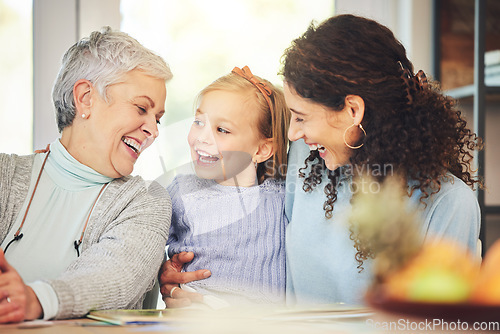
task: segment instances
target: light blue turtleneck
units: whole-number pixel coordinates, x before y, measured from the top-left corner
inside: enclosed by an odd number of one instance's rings
[[[52,288],[40,280],[56,278],[78,256],[74,246],[74,241],[79,240],[88,215],[102,187],[114,179],[103,175],[82,164],[72,157],[58,139],[50,145],[50,154],[47,160],[22,230],[23,238],[11,244],[6,254],[6,258],[15,268],[21,276],[26,284],[30,285],[37,295],[44,310],[44,318],[48,319],[56,315],[58,306],[57,297]],[[19,227],[24,215],[46,153],[36,155],[34,162],[28,195],[17,219],[1,247],[5,247]]]

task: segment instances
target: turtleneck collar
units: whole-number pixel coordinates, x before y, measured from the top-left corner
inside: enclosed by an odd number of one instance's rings
[[[45,168],[46,171],[53,181],[59,186],[65,189],[75,191],[82,190],[107,183],[108,183],[114,179],[112,178],[101,174],[89,167],[77,161],[66,149],[61,143],[59,138],[50,145],[50,153]]]

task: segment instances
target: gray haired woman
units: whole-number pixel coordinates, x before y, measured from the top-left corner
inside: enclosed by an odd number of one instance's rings
[[[53,89],[53,98],[61,137],[36,154],[25,156],[0,154],[0,241],[1,245],[0,256],[0,323],[37,319],[82,317],[91,309],[140,308],[146,293],[152,289],[162,260],[170,223],[171,205],[166,191],[156,183],[147,183],[140,177],[130,177],[135,162],[145,148],[153,142],[158,135],[158,124],[163,115],[166,95],[165,82],[172,77],[169,67],[162,58],[144,47],[127,34],[106,28],[77,42],[64,55],[61,68]]]

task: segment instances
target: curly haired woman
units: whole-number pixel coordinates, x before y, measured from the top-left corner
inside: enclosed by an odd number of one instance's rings
[[[443,95],[435,85],[429,85],[422,70],[413,75],[413,65],[408,59],[404,48],[390,30],[374,21],[350,15],[342,15],[328,19],[316,27],[312,26],[285,51],[282,70],[286,100],[292,114],[288,139],[298,142],[292,144],[289,155],[286,213],[290,221],[286,236],[287,260],[287,303],[327,302],[360,303],[371,278],[368,268],[371,264],[370,254],[361,247],[347,220],[356,176],[368,173],[380,181],[395,173],[402,175],[407,181],[410,199],[421,211],[423,234],[455,239],[473,251],[476,247],[480,226],[480,210],[472,188],[479,181],[471,175],[471,149],[480,148],[481,142],[466,126],[466,122],[454,106],[453,100]]]
[[[404,48],[389,29],[372,20],[350,15],[331,17],[316,27],[313,25],[286,50],[283,58],[284,94],[292,115],[288,136],[291,141],[286,182],[287,194],[285,208],[289,223],[286,233],[287,293],[287,304],[324,303],[361,304],[366,290],[371,281],[371,256],[362,245],[348,222],[353,192],[353,179],[362,174],[370,174],[380,181],[393,174],[402,175],[407,181],[410,201],[420,210],[423,223],[421,229],[424,236],[453,238],[471,250],[476,250],[480,227],[480,212],[477,200],[471,188],[478,183],[471,172],[472,150],[481,148],[481,140],[466,127],[466,121],[455,108],[453,99],[443,96],[436,84],[428,83],[423,72],[413,73],[413,65],[408,59]],[[161,279],[163,292],[169,307],[187,304],[198,297],[175,288],[175,297],[168,293],[177,283],[208,277],[210,271],[178,272],[183,264],[191,260],[195,253],[179,253],[164,265]]]

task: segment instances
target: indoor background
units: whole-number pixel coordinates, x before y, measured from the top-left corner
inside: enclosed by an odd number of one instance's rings
[[[429,76],[441,80],[443,89],[458,98],[470,124],[482,132],[486,142],[480,173],[484,174],[487,188],[480,195],[484,219],[483,238],[486,248],[500,236],[500,172],[497,166],[500,161],[500,78],[500,2],[491,0],[219,0],[0,0],[0,152],[22,154],[28,154],[55,140],[58,136],[51,99],[51,90],[63,53],[80,38],[105,25],[125,31],[165,58],[171,67],[175,78],[167,84],[166,115],[160,127],[160,137],[140,158],[133,173],[148,179],[156,179],[166,186],[176,169],[190,165],[186,136],[194,109],[195,96],[204,86],[237,66],[249,65],[253,72],[281,86],[281,79],[277,74],[282,53],[294,38],[298,37],[312,21],[319,22],[335,14],[351,13],[370,17],[388,26],[406,47],[416,70],[423,69]],[[481,16],[475,17],[477,3],[483,4]],[[474,35],[476,30],[483,32],[479,37]],[[482,22],[481,31],[475,24]]]

